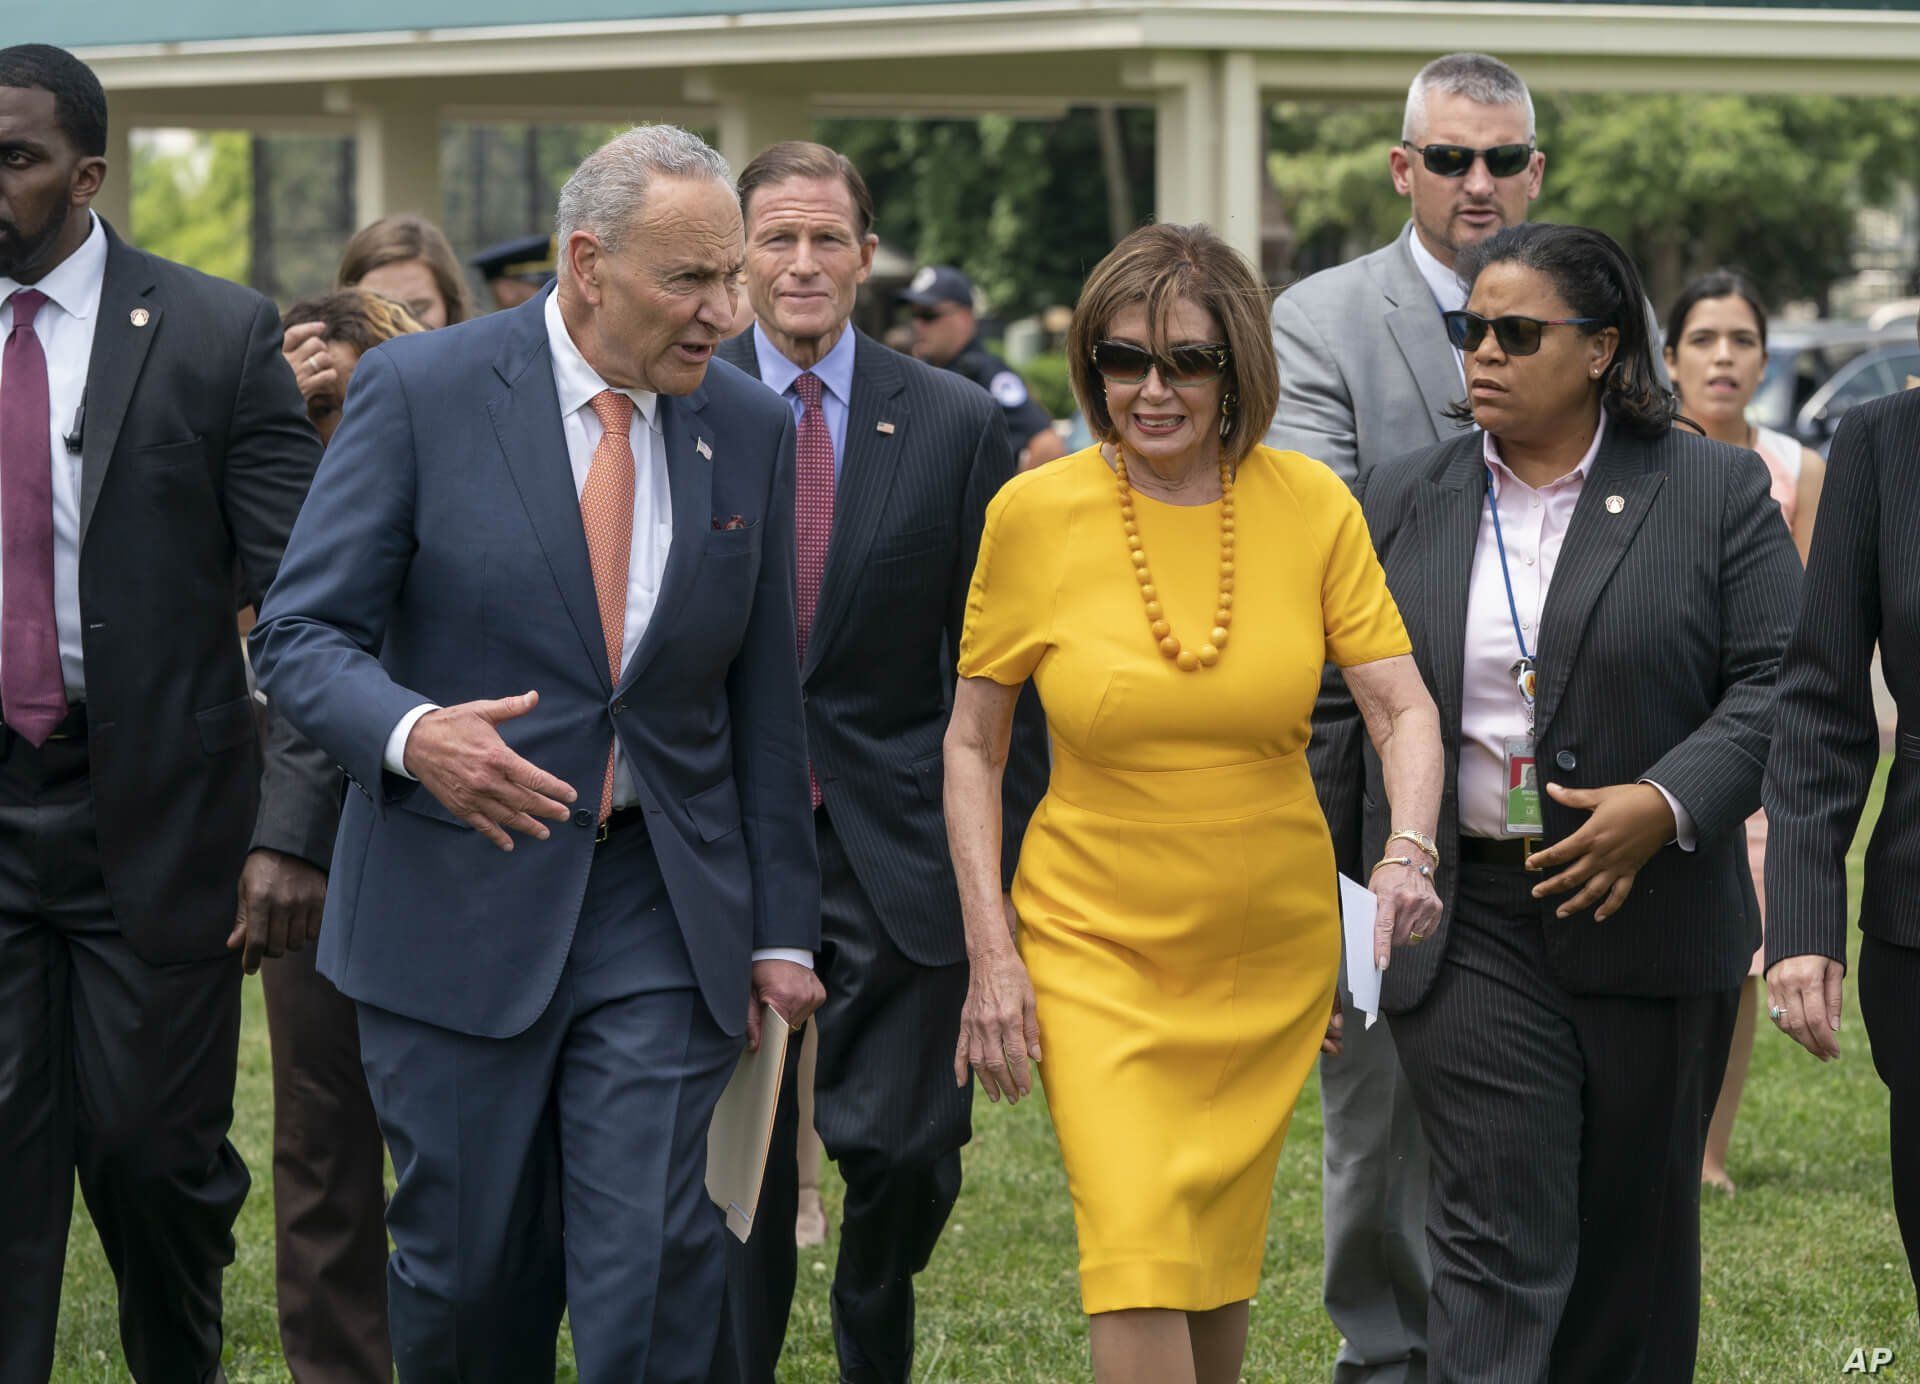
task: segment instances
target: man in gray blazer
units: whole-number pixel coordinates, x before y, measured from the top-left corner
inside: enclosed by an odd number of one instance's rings
[[[1276,301],[1271,317],[1282,391],[1268,444],[1318,458],[1351,483],[1382,462],[1456,435],[1442,412],[1465,393],[1460,361],[1445,335],[1439,314],[1465,306],[1466,291],[1452,270],[1460,252],[1504,227],[1522,222],[1540,192],[1545,159],[1534,147],[1534,110],[1525,83],[1505,64],[1481,54],[1454,54],[1430,62],[1414,79],[1407,98],[1401,143],[1388,154],[1394,187],[1411,202],[1412,220],[1393,243],[1297,283]],[[1340,1051],[1322,1057],[1325,1304],[1344,1339],[1333,1374],[1338,1384],[1419,1382],[1426,1377],[1426,1302],[1431,1273],[1424,1233],[1429,1158],[1411,1093],[1397,1060],[1387,1022],[1367,1029],[1357,1024],[1340,1032]],[[1317,739],[1310,751],[1323,804],[1329,800],[1328,768]]]
[[[738,179],[747,233],[746,274],[756,325],[720,347],[720,358],[758,378],[793,416],[796,434],[799,655],[821,883],[819,970],[829,996],[820,1011],[814,1121],[847,1186],[831,1303],[841,1378],[869,1384],[907,1384],[912,1362],[915,1275],[926,1265],[961,1186],[961,1148],[970,1137],[971,1088],[955,1086],[952,1070],[968,976],[958,898],[944,831],[941,742],[953,700],[953,665],[988,502],[1015,470],[1004,412],[988,392],[961,376],[894,352],[851,326],[850,317],[873,256],[872,202],[863,178],[845,157],[819,144],[791,140],[762,151]],[[773,1384],[794,1292],[797,1104],[791,1078],[784,1087],[754,1231],[746,1245],[729,1244],[729,1338],[738,1359],[717,1380]],[[1004,782],[1004,879],[1010,882],[1024,830],[1045,785],[1045,729],[1036,698],[1026,697],[1015,717]]]

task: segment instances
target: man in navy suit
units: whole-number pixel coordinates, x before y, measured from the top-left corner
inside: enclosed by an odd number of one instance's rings
[[[739,176],[754,327],[721,347],[722,359],[757,377],[795,418],[801,675],[814,782],[812,826],[822,869],[820,972],[831,994],[820,1012],[814,1121],[846,1184],[831,1307],[841,1377],[856,1384],[905,1384],[912,1372],[916,1275],[926,1267],[962,1185],[961,1150],[970,1137],[971,1086],[956,1086],[952,1070],[969,971],[942,806],[942,739],[951,711],[955,659],[988,502],[1015,470],[1002,409],[971,381],[891,351],[850,324],[876,245],[870,192],[853,163],[829,147],[792,140],[761,151]],[[731,1384],[774,1384],[795,1287],[798,1107],[786,1083],[752,1237],[729,1251],[729,1307],[737,1369],[717,1376]],[[1024,831],[1045,787],[1045,724],[1037,698],[1025,696],[1016,714],[1004,776],[1004,880],[1010,883]]]
[[[723,1279],[722,1222],[703,1192],[706,1135],[714,1105],[763,1001],[797,1024],[817,1005],[818,884],[795,653],[793,421],[779,399],[710,356],[733,316],[743,232],[725,161],[686,131],[659,125],[626,132],[584,160],[559,199],[557,290],[510,312],[384,345],[366,356],[253,638],[256,663],[273,704],[338,759],[356,787],[343,813],[319,966],[357,1006],[368,1081],[395,1164],[389,1292],[395,1360],[403,1381],[551,1379],[557,1325],[566,1307],[582,1380],[702,1380],[713,1360]]]

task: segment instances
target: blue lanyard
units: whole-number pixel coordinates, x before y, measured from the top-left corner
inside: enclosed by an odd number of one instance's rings
[[[1487,504],[1492,517],[1513,630],[1521,657],[1515,667],[1516,683],[1525,704],[1530,728],[1534,711],[1533,677],[1534,654],[1528,648],[1519,617],[1496,497],[1497,479],[1492,469],[1488,468]]]

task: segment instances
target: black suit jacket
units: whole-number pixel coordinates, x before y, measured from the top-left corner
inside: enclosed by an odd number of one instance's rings
[[[1586,480],[1556,565],[1540,621],[1536,734],[1541,771],[1550,780],[1578,789],[1655,780],[1675,795],[1696,825],[1697,851],[1664,848],[1643,868],[1625,905],[1602,924],[1588,911],[1560,921],[1552,913],[1565,896],[1541,902],[1550,962],[1559,981],[1574,992],[1672,996],[1731,988],[1745,975],[1760,931],[1742,827],[1758,802],[1773,708],[1773,683],[1798,592],[1800,566],[1758,456],[1678,429],[1655,441],[1639,440],[1612,424]],[[1466,607],[1488,479],[1477,430],[1366,473],[1359,488],[1374,542],[1412,639],[1417,664],[1439,707],[1446,757],[1437,885],[1447,912],[1430,941],[1396,951],[1384,983],[1382,1008],[1399,1013],[1420,1003],[1445,957],[1457,869],[1458,777]],[[1342,869],[1362,879],[1390,830],[1380,768],[1350,697],[1335,673],[1323,687],[1310,754]],[[1567,837],[1585,818],[1542,795],[1546,841]],[[1618,515],[1606,507],[1612,495],[1625,501]]]
[[[1846,859],[1877,764],[1880,743],[1869,670],[1877,642],[1883,671],[1900,711],[1896,748],[1883,806],[1868,847],[1860,917],[1862,931],[1895,945],[1920,948],[1920,733],[1905,712],[1920,703],[1920,391],[1907,391],[1849,411],[1834,438],[1809,561],[1804,604],[1780,671],[1777,735],[1764,786],[1770,829],[1767,863],[1766,964],[1794,955],[1819,954],[1846,963]]]
[[[281,330],[271,302],[252,291],[131,248],[107,227],[108,257],[87,382],[81,465],[79,590],[88,709],[90,774],[103,872],[118,926],[139,955],[156,965],[219,957],[233,923],[238,874],[249,848],[272,848],[328,866],[338,811],[338,778],[329,762],[278,721],[270,725],[264,772],[234,613],[270,585],[321,453],[293,376],[280,353]]]
[[[920,965],[945,965],[964,959],[964,933],[944,825],[942,742],[952,706],[954,663],[988,503],[1015,468],[1002,411],[986,391],[950,372],[933,369],[856,332],[852,397],[826,568],[802,672],[808,746],[829,815],[858,879],[896,946]],[[1003,881],[1010,886],[1020,841],[1045,785],[1045,720],[1030,690],[1018,703],[1003,788]],[[752,331],[723,343],[719,357],[759,378]]]

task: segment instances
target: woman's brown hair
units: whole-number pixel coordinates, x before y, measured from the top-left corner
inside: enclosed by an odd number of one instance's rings
[[[360,288],[348,288],[295,303],[282,315],[282,331],[306,323],[323,324],[322,340],[346,343],[362,354],[395,337],[427,330],[402,304],[372,291]]]
[[[1174,304],[1186,298],[1208,311],[1220,325],[1229,352],[1221,399],[1230,409],[1221,443],[1221,458],[1236,465],[1263,439],[1273,419],[1278,397],[1278,370],[1268,322],[1269,294],[1248,261],[1204,225],[1157,224],[1140,228],[1123,239],[1090,273],[1076,306],[1066,342],[1072,388],[1095,436],[1113,443],[1118,434],[1106,405],[1105,387],[1093,366],[1092,351],[1118,314],[1133,304],[1145,304],[1150,328],[1149,350],[1165,357],[1164,323]]]
[[[386,265],[416,259],[427,265],[445,305],[448,326],[459,323],[474,315],[463,270],[445,234],[435,224],[416,214],[397,214],[383,217],[358,231],[345,247],[336,277],[337,288],[355,287],[369,272]]]

